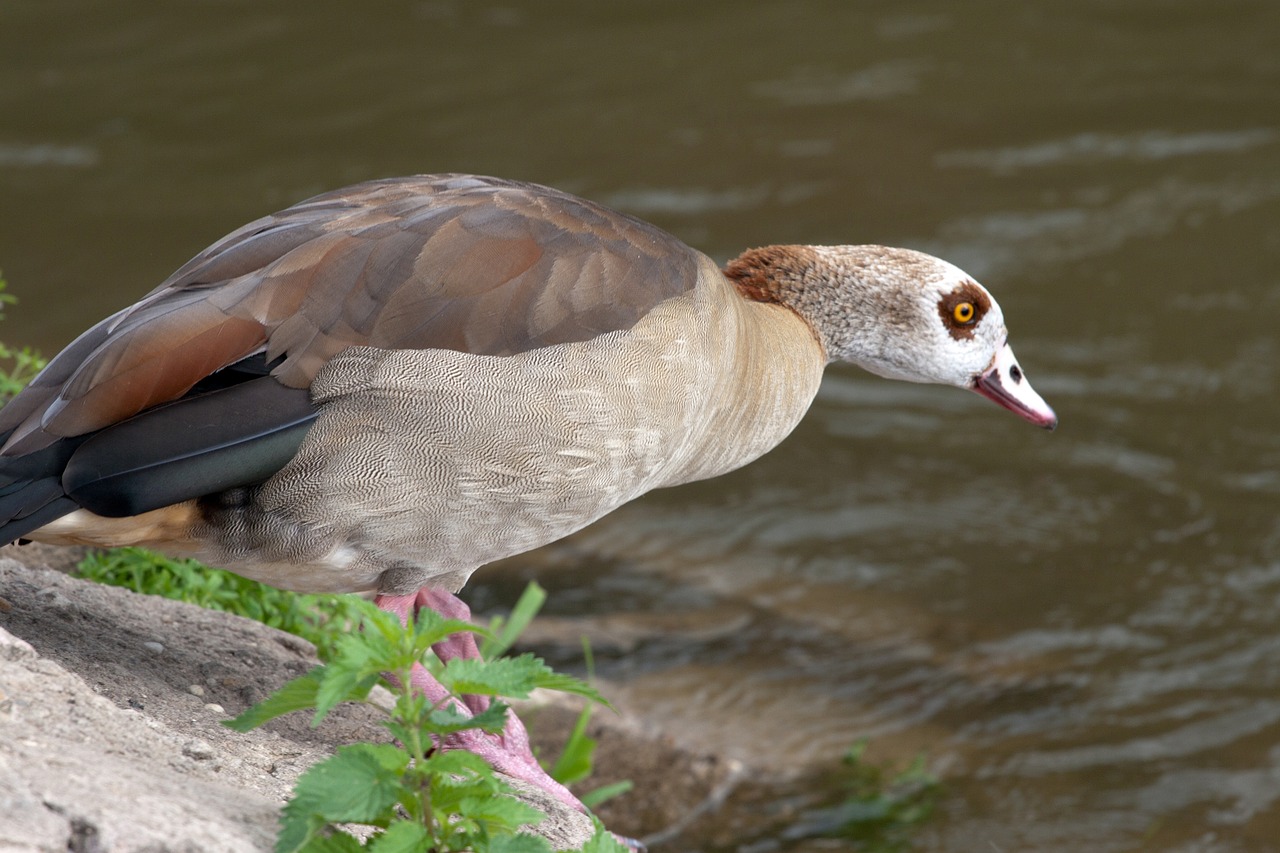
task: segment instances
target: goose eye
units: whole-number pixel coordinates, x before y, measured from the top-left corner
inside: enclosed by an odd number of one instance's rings
[[[992,300],[974,281],[966,280],[957,285],[948,293],[942,294],[937,304],[940,320],[946,332],[956,341],[970,340],[975,336],[978,324],[992,307]]]

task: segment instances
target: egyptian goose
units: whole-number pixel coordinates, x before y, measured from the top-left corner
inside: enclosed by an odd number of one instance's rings
[[[826,363],[843,360],[885,377],[969,388],[1041,427],[1054,428],[1057,416],[1030,386],[1009,349],[1002,311],[988,292],[960,269],[920,252],[876,246],[774,246],[749,250],[721,270],[711,259],[650,224],[552,188],[486,177],[437,175],[373,181],[321,195],[246,225],[203,251],[136,304],[95,325],[66,348],[0,415],[0,538],[107,546],[140,545],[209,562],[278,587],[305,592],[373,593],[379,605],[403,616],[421,605],[464,616],[466,607],[452,596],[479,566],[560,539],[651,489],[717,476],[755,460],[790,433],[813,401]],[[463,743],[510,772],[576,801],[537,770],[519,729],[505,738]],[[448,654],[475,654],[464,642]]]

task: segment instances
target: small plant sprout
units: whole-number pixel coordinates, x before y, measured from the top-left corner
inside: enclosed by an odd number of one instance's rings
[[[474,632],[499,646],[508,637],[422,609],[412,623],[402,626],[397,617],[360,602],[360,629],[341,636],[328,663],[283,686],[278,692],[227,724],[243,732],[290,711],[314,710],[313,723],[318,723],[341,701],[367,702],[371,689],[381,682],[394,694],[395,702],[384,723],[394,743],[348,745],[302,774],[283,813],[276,853],[323,853],[364,850],[376,853],[395,851],[473,851],[477,853],[550,853],[551,847],[544,839],[520,831],[544,818],[542,813],[515,798],[511,789],[482,759],[468,752],[437,749],[452,733],[477,728],[495,735],[504,729],[508,705],[502,700],[525,698],[537,687],[556,689],[605,702],[590,684],[553,671],[532,654],[488,660],[455,659],[443,664],[429,652],[432,646],[461,631]],[[449,693],[436,703],[409,687],[411,669],[421,662]],[[594,853],[628,850],[597,824],[597,833],[586,849]],[[366,847],[338,828],[345,823],[374,828]],[[469,713],[463,696],[485,696],[491,700],[485,709]],[[507,626],[524,618],[514,613]]]

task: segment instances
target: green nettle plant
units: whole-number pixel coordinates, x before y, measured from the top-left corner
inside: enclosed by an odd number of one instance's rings
[[[837,775],[840,786],[844,788],[844,799],[835,806],[806,814],[796,827],[782,835],[787,838],[817,838],[840,839],[852,843],[855,849],[869,853],[904,853],[916,849],[912,838],[930,819],[943,795],[942,783],[927,769],[924,756],[920,755],[904,767],[868,763],[864,758],[869,741],[862,738],[848,750]]]
[[[362,615],[358,600],[352,597],[300,594],[274,588],[223,570],[213,569],[191,559],[172,559],[136,546],[91,553],[78,565],[77,574],[84,579],[129,589],[137,593],[155,595],[249,618],[301,637],[315,645],[318,657],[324,661],[332,655],[337,642]]]
[[[316,725],[341,701],[369,702],[371,688],[382,683],[396,698],[384,724],[395,742],[378,744],[360,743],[340,747],[335,755],[313,766],[299,778],[292,798],[284,809],[276,853],[339,853],[364,850],[373,853],[471,851],[478,853],[551,853],[548,842],[519,830],[543,819],[542,813],[515,798],[511,789],[481,758],[464,751],[435,750],[435,742],[462,730],[478,728],[494,734],[503,730],[508,706],[502,699],[525,698],[536,687],[552,688],[604,702],[591,685],[552,670],[531,654],[488,660],[451,660],[444,665],[430,652],[431,646],[460,631],[472,631],[494,640],[499,648],[509,645],[522,624],[515,616],[496,633],[424,610],[406,627],[394,616],[361,602],[360,628],[339,638],[330,661],[282,687],[273,695],[226,724],[244,732],[288,712],[313,709]],[[408,687],[413,666],[421,662],[451,694],[436,704]],[[597,823],[597,832],[585,849],[589,853],[626,853],[627,849]],[[461,710],[462,695],[491,696],[490,708],[473,716]],[[340,827],[353,823],[373,829],[365,844]]]
[[[23,388],[45,365],[46,361],[29,347],[14,349],[0,341],[0,406],[6,403]],[[0,320],[4,319],[4,308],[16,302],[16,297],[6,291],[7,283],[0,274]]]

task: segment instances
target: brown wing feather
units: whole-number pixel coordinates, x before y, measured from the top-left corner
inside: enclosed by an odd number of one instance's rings
[[[196,256],[140,302],[96,326],[61,353],[32,385],[0,413],[0,436],[11,431],[5,455],[33,451],[60,437],[90,432],[177,397],[212,372],[265,349],[268,358],[285,357],[273,373],[286,386],[307,387],[326,360],[349,346],[363,344],[392,348],[442,348],[485,354],[510,354],[630,327],[661,301],[693,287],[700,255],[673,237],[644,222],[550,188],[489,178],[443,175],[376,181],[321,195],[242,227]]]

